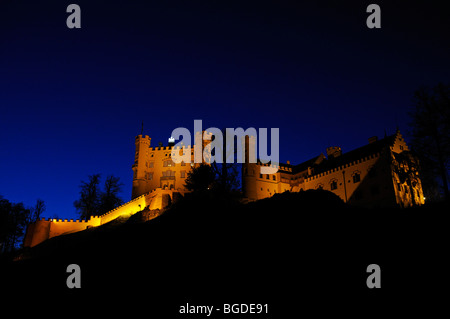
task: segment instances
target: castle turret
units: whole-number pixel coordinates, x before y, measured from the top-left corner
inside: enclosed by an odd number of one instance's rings
[[[252,136],[250,138],[247,134],[245,137],[245,159],[242,168],[242,188],[244,197],[250,200],[257,200],[256,180],[260,173],[260,168],[256,161],[256,138]]]
[[[138,135],[135,139],[135,143],[136,147],[134,163],[132,167],[133,173],[132,200],[133,199],[143,194],[147,191],[147,180],[145,179],[146,169],[146,165],[149,147],[150,147],[151,139],[148,135]]]

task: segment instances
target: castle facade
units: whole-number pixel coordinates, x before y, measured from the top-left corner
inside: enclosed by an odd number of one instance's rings
[[[368,144],[344,154],[340,147],[328,147],[326,152],[298,165],[280,164],[277,172],[273,174],[261,174],[261,167],[269,165],[249,162],[249,146],[252,137],[246,138],[245,161],[242,165],[242,190],[245,201],[253,201],[269,197],[282,192],[299,192],[310,189],[323,189],[334,193],[347,203],[358,206],[371,207],[406,207],[424,204],[423,192],[418,170],[418,161],[410,152],[401,134],[398,130],[394,135],[388,136],[380,140],[375,137],[369,139]],[[136,151],[132,168],[133,174],[132,197],[130,201],[115,209],[100,216],[93,216],[88,220],[46,219],[44,218],[28,225],[24,240],[24,247],[32,247],[52,237],[84,230],[91,227],[96,227],[122,216],[130,216],[145,209],[156,212],[170,205],[177,195],[183,196],[187,191],[184,184],[188,173],[198,164],[194,164],[194,147],[184,146],[176,150],[183,154],[191,154],[191,163],[174,163],[170,156],[175,143],[171,139],[168,146],[151,147],[151,138],[146,135],[138,135],[135,139]],[[202,150],[211,140],[203,140]]]
[[[244,197],[251,201],[266,198],[285,191],[298,192],[310,189],[323,189],[335,193],[345,202],[356,206],[373,207],[405,207],[424,204],[423,192],[418,170],[418,160],[410,152],[407,145],[399,131],[380,140],[376,137],[370,138],[368,144],[347,153],[343,153],[340,147],[329,147],[326,151],[327,155],[321,154],[307,161],[297,165],[285,164],[280,164],[278,172],[270,175],[260,173],[261,163],[244,163],[242,171],[242,188]]]

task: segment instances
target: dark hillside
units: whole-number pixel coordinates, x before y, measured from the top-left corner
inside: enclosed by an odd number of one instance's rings
[[[20,254],[23,260],[12,262],[3,260],[1,278],[4,289],[15,291],[15,296],[35,296],[49,302],[63,298],[77,298],[110,302],[117,300],[152,305],[151,311],[173,311],[167,318],[175,317],[180,305],[190,301],[202,304],[215,303],[269,303],[276,313],[294,313],[300,302],[305,309],[319,307],[317,300],[329,300],[330,309],[347,308],[349,300],[357,300],[359,304],[368,307],[374,302],[384,306],[392,306],[397,295],[416,298],[425,291],[431,291],[445,272],[444,251],[448,251],[445,218],[449,208],[444,205],[401,210],[370,210],[348,207],[334,194],[324,191],[307,191],[299,193],[286,193],[245,205],[210,193],[188,196],[175,204],[161,216],[148,222],[138,222],[139,216],[135,215],[128,220],[117,220],[97,228],[51,239]],[[77,292],[66,288],[66,266],[73,263],[80,265],[82,272],[82,289]],[[373,263],[379,264],[382,270],[382,293],[366,288],[367,266]]]

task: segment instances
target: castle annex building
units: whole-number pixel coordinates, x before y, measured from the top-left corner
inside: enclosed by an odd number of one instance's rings
[[[244,163],[242,173],[243,195],[249,200],[260,200],[285,191],[298,192],[310,189],[322,189],[330,191],[338,195],[343,201],[353,205],[369,207],[406,207],[423,204],[424,200],[421,182],[418,170],[418,160],[410,152],[399,130],[395,134],[379,140],[375,137],[370,138],[368,144],[347,153],[343,153],[340,147],[329,147],[326,151],[327,155],[321,154],[299,165],[281,164],[277,173],[272,175],[260,174],[261,163]]]
[[[395,206],[406,207],[423,204],[424,200],[418,169],[418,161],[410,152],[399,130],[393,135],[379,140],[375,137],[369,139],[369,144],[343,154],[341,147],[328,147],[325,155],[321,154],[299,165],[281,164],[276,174],[261,174],[260,167],[267,164],[245,162],[242,166],[242,190],[245,201],[252,201],[266,198],[285,191],[296,192],[311,189],[323,189],[333,192],[345,202],[355,205],[370,207],[391,207]],[[191,163],[174,163],[170,157],[174,144],[173,139],[169,139],[169,146],[151,147],[151,137],[139,134],[135,139],[136,151],[132,167],[133,175],[132,195],[130,201],[115,209],[100,216],[93,216],[88,220],[47,219],[43,218],[29,225],[24,240],[24,247],[32,247],[52,237],[72,233],[99,226],[122,216],[129,216],[143,210],[154,212],[165,208],[179,196],[183,196],[187,191],[184,185],[187,175],[196,164],[192,164],[194,160],[194,147],[184,145],[179,152],[191,154]],[[211,141],[203,140],[202,149]],[[248,160],[248,141],[245,153]],[[150,216],[156,217],[157,213]]]

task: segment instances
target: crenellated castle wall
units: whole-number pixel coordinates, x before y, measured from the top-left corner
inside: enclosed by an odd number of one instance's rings
[[[147,207],[151,210],[162,209],[169,205],[174,192],[170,190],[163,190],[159,188],[138,197],[100,216],[93,216],[86,220],[60,219],[44,218],[28,225],[24,241],[24,247],[32,247],[37,245],[48,239],[65,234],[68,234],[84,230],[91,227],[96,227],[109,222],[121,216],[130,216],[142,210]]]

